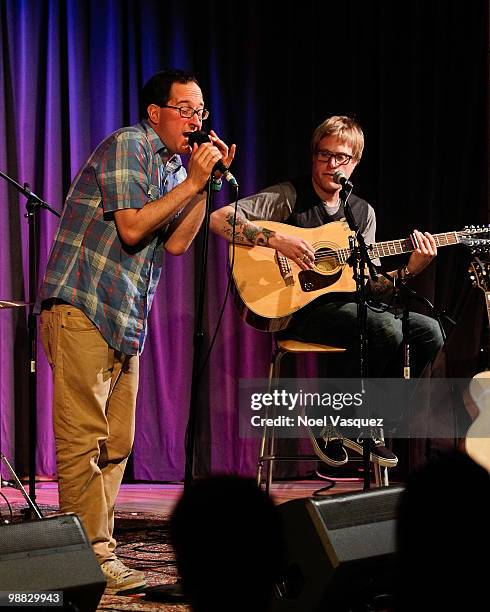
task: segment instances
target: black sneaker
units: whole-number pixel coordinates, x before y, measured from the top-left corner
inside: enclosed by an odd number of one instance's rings
[[[367,439],[370,453],[370,461],[384,467],[394,467],[398,464],[398,459],[394,453],[385,446],[383,437],[373,437]],[[358,453],[363,454],[363,445],[361,437],[356,440],[345,438],[343,440],[345,446]]]
[[[348,462],[348,456],[343,444],[343,439],[339,432],[334,427],[328,427],[323,429],[319,438],[315,437],[311,429],[310,430],[310,436],[314,450],[318,457],[327,464],[335,467],[343,465]]]

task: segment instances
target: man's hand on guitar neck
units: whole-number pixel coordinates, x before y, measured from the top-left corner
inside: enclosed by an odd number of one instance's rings
[[[407,265],[408,270],[410,275],[415,275],[421,272],[432,260],[437,254],[437,247],[434,238],[430,233],[426,232],[423,233],[417,230],[414,230],[411,239],[415,248],[411,255]]]

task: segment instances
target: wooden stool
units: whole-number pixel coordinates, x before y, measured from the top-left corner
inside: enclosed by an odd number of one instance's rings
[[[264,464],[268,465],[265,481],[265,489],[268,494],[272,483],[273,466],[275,461],[318,461],[322,460],[316,455],[279,455],[275,453],[275,427],[265,425],[263,431],[258,458],[257,473],[257,485],[261,487]],[[318,354],[332,354],[345,353],[347,349],[333,346],[285,339],[277,341],[271,360],[269,374],[269,392],[280,377],[280,369],[282,358],[289,353],[298,355],[311,353]],[[388,475],[386,466],[381,473],[381,466],[374,463],[375,482],[377,486],[388,486]]]

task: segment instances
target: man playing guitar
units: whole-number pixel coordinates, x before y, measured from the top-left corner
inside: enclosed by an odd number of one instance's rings
[[[312,228],[342,220],[344,215],[339,196],[341,186],[334,181],[334,174],[340,169],[348,180],[361,158],[364,145],[364,136],[361,127],[354,119],[344,116],[331,116],[318,126],[312,136],[312,175],[289,180],[267,188],[252,196],[239,200],[237,213],[232,205],[225,206],[211,214],[211,230],[229,240],[244,245],[268,247],[305,272],[315,266],[315,249],[305,238],[289,235],[261,226],[260,221],[276,221],[300,228]],[[349,358],[342,376],[355,377],[359,375],[359,349],[356,299],[353,293],[332,291],[318,298],[294,313],[286,336],[298,340],[346,347]],[[379,312],[367,310],[367,333],[369,348],[369,376],[376,377],[395,375],[389,367],[400,363],[398,356],[403,340],[401,321],[391,311]],[[442,345],[442,337],[437,322],[432,318],[416,313],[410,313],[409,339],[413,361],[412,374],[418,376],[427,364],[432,361]],[[436,243],[432,235],[415,230],[412,235],[413,250],[406,265],[387,274],[394,278],[410,278],[421,272],[437,254]],[[336,466],[341,465],[348,460],[344,445],[362,454],[362,446],[359,441],[343,438],[336,430],[325,433],[321,448],[315,445],[315,450],[325,463]],[[351,194],[349,202],[353,215],[368,245],[375,242],[376,219],[374,210],[365,200]],[[383,440],[373,436],[370,445],[370,459],[381,466],[394,467],[398,458],[384,445]],[[391,287],[389,280],[379,274],[377,282],[368,281],[368,291],[377,296],[385,294]]]

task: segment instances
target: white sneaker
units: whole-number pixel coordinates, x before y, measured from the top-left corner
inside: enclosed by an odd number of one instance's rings
[[[143,572],[131,569],[126,566],[117,558],[108,560],[101,564],[101,569],[106,578],[107,582],[105,593],[113,595],[124,592],[133,591],[139,591],[147,585],[144,573]]]

